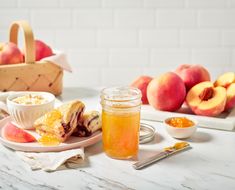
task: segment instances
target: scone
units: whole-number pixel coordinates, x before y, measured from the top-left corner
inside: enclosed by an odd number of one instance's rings
[[[85,108],[85,105],[81,102],[77,100],[62,105],[56,109],[52,110],[52,111],[47,113],[43,116],[37,119],[34,124],[37,133],[38,133],[42,136],[52,136],[56,138],[61,142],[64,142],[73,132],[77,126],[81,116],[82,116]]]
[[[101,129],[101,117],[99,112],[97,111],[90,111],[85,113],[81,116],[77,126],[73,134],[74,136],[85,137],[89,136],[94,132],[100,129]]]

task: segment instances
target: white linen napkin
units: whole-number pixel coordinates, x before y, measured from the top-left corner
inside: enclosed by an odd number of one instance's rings
[[[55,171],[65,164],[70,164],[70,163],[78,165],[83,163],[85,157],[84,150],[83,148],[77,148],[79,149],[65,150],[67,151],[57,152],[50,152],[34,153],[22,152],[16,151],[16,154],[31,167],[32,170],[36,170],[41,169],[48,172],[53,171]]]
[[[72,163],[78,165],[84,162],[85,155],[84,152],[84,148],[76,148],[78,149],[74,149],[58,152],[40,152],[42,153],[24,152],[16,151],[16,154],[31,167],[32,170],[36,170],[41,169],[45,171],[54,171],[60,169],[64,164],[68,164]],[[1,109],[7,112],[6,99],[10,94],[16,93],[18,92],[2,92],[4,93],[0,93],[0,111]]]
[[[67,60],[67,58],[66,54],[60,51],[54,51],[55,54],[51,56],[47,57],[44,58],[39,61],[46,61],[51,62],[57,65],[63,69],[64,70],[69,71],[67,72],[72,72],[72,69]]]

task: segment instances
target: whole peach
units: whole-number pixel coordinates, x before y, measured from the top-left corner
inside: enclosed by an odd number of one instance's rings
[[[134,87],[138,88],[141,91],[142,95],[142,99],[141,99],[143,104],[149,104],[147,97],[147,87],[150,82],[153,78],[149,76],[141,76],[139,77],[132,82],[131,86]]]
[[[185,84],[187,92],[188,91],[192,88],[192,87],[201,82],[208,81],[210,81],[210,75],[208,71],[203,66],[199,65],[182,64],[176,69],[175,73],[176,73],[181,77]]]
[[[36,56],[36,61],[38,61],[42,59],[43,58],[48,57],[52,55],[53,55],[53,51],[52,50],[48,45],[43,42],[39,40],[35,40]]]
[[[186,93],[186,91],[184,83],[180,77],[176,74],[172,72],[167,72],[159,77],[152,80],[149,84],[147,90],[147,95],[150,105],[151,105],[156,109],[164,111],[175,111],[179,109],[183,103],[185,99]]]
[[[17,46],[17,45],[11,42],[7,42],[9,43],[4,43],[0,44],[0,64],[12,64],[23,63],[23,55],[20,50]]]

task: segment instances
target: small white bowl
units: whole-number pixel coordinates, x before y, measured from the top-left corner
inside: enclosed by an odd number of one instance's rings
[[[167,123],[170,119],[175,118],[183,118],[181,117],[170,117],[172,118],[167,118],[164,122],[164,124],[166,127],[167,132],[173,137],[178,139],[182,139],[187,138],[193,135],[196,131],[198,122],[194,119],[187,117],[186,118],[192,121],[195,124],[192,126],[183,128],[179,127],[174,127],[170,125]]]
[[[33,129],[33,124],[35,120],[46,113],[50,111],[54,108],[55,97],[53,94],[45,92],[32,92],[26,91],[28,92],[18,92],[14,94],[7,97],[7,105],[9,113],[12,118],[21,128],[26,129]],[[46,103],[40,104],[35,105],[35,104],[26,105],[22,104],[19,104],[13,101],[15,98],[27,95],[29,94],[34,95],[39,95],[46,99],[47,101]]]

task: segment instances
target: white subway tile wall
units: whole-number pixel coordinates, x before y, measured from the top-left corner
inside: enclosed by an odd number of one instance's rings
[[[11,22],[15,20],[25,19],[29,21],[33,28],[36,38],[44,41],[55,49],[59,49],[67,52],[68,58],[74,72],[72,74],[65,71],[64,86],[98,86],[127,85],[136,77],[143,74],[147,75],[156,76],[168,71],[172,71],[180,64],[187,63],[204,65],[210,72],[213,79],[223,72],[231,70],[235,72],[235,0],[0,0],[0,41],[8,41],[8,28]]]

